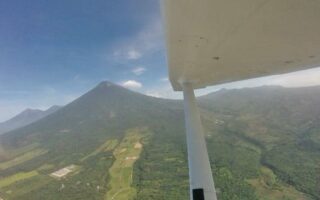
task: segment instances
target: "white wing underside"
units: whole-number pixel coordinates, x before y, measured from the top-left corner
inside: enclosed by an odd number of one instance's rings
[[[165,21],[167,44],[167,52],[170,80],[175,90],[182,90],[181,83],[190,82],[195,88],[268,75],[284,73],[320,66],[320,0],[314,0],[164,0],[163,9]]]

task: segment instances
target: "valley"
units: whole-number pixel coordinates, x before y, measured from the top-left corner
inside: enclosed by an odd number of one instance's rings
[[[157,200],[166,199],[170,200],[187,199],[189,187],[183,112],[181,101],[160,99],[139,94],[107,82],[104,82],[78,99],[38,122],[0,136],[0,197],[6,200],[38,200],[108,199]],[[320,97],[320,88],[288,89],[277,87],[258,88],[238,90],[224,90],[198,98],[207,142],[208,150],[219,200],[274,200],[278,199],[295,200],[311,200],[320,198],[319,188],[320,172],[320,142],[318,136],[320,132],[320,109],[316,106]]]

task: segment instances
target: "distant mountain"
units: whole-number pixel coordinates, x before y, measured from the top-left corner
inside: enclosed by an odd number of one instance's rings
[[[243,118],[246,116],[256,120],[260,119],[263,123],[280,127],[300,127],[300,129],[311,124],[314,126],[320,127],[320,86],[300,88],[286,88],[278,86],[264,86],[261,87],[241,89],[223,90],[200,97],[199,102],[205,110],[208,110],[217,114],[218,113],[237,115],[241,116]]]
[[[188,170],[182,101],[150,97],[124,88],[109,82],[103,82],[74,101],[48,116],[24,127],[0,136],[0,198],[11,200],[65,199],[109,199],[115,195],[122,199],[156,200],[165,199],[169,200],[188,199]],[[248,200],[267,199],[282,199],[303,200],[320,199],[320,193],[318,189],[320,185],[319,171],[320,155],[320,109],[318,105],[320,97],[320,87],[299,88],[293,89],[278,87],[261,87],[257,88],[232,90],[223,90],[198,98],[210,158],[219,200],[244,199]],[[75,166],[76,172],[61,179],[53,178],[51,174],[67,167]],[[141,156],[136,156],[137,149],[141,149]]]
[[[245,159],[241,166],[235,166],[238,170],[242,167],[246,168],[251,177],[255,173],[263,174],[268,176],[263,169],[257,171],[253,166],[258,163],[264,167],[271,169],[278,179],[293,186],[299,190],[312,195],[312,197],[288,197],[279,199],[320,199],[320,108],[320,86],[300,88],[287,88],[272,86],[265,86],[263,87],[227,90],[222,90],[199,98],[199,103],[203,111],[204,118],[215,118],[215,130],[226,137],[226,141],[225,145],[232,144],[234,149],[240,143],[244,142],[253,146],[247,148],[246,157],[240,158],[240,151],[235,151],[239,159]],[[220,144],[220,149],[215,148],[216,165],[224,159],[226,154]],[[260,180],[253,180],[253,185],[260,185],[255,182]],[[212,142],[216,142],[218,139],[212,138]],[[253,164],[248,165],[248,162],[257,162]],[[212,126],[211,124],[207,122],[207,127]],[[228,162],[235,162],[233,159]],[[274,199],[270,197],[266,199]]]
[[[43,110],[35,109],[27,109],[10,119],[4,122],[0,123],[0,134],[1,134],[17,129],[32,123],[55,112],[56,111],[62,107],[60,106],[55,105],[44,111]]]
[[[92,147],[92,145],[99,143],[107,137],[113,136],[122,137],[125,130],[132,127],[157,125],[159,120],[163,118],[168,120],[175,115],[176,108],[179,107],[179,114],[182,114],[181,106],[178,101],[161,99],[147,96],[127,89],[106,81],[101,83],[91,90],[74,101],[60,109],[51,115],[25,127],[3,135],[1,139],[4,146],[15,146],[24,145],[27,143],[32,143],[36,140],[40,143],[58,152],[64,151],[65,153],[70,151],[73,152],[75,147],[82,151],[86,151]],[[77,137],[78,143],[73,139]],[[59,144],[60,148],[57,148],[57,143]],[[69,134],[60,134],[66,132]]]
[[[91,90],[74,101],[48,116],[22,128],[0,136],[0,197],[7,199],[16,199],[35,200],[44,198],[50,200],[61,199],[103,199],[110,177],[107,172],[114,160],[111,149],[104,153],[102,148],[104,143],[108,143],[108,141],[125,142],[125,135],[133,130],[147,130],[152,136],[152,141],[159,140],[158,146],[166,143],[171,146],[174,141],[184,142],[183,119],[183,113],[182,106],[179,101],[162,99],[143,95],[106,81],[101,83]],[[20,189],[12,195],[5,194],[6,188],[1,188],[1,177],[13,176],[21,170],[26,172],[34,170],[44,165],[44,169],[37,170],[40,174],[30,181],[38,182],[35,187],[27,187],[31,185],[28,181],[12,186]],[[65,193],[57,192],[61,184],[48,175],[54,171],[60,169],[69,165],[81,166],[81,173],[74,176],[77,180],[70,179],[70,184],[82,183],[77,187],[68,188],[73,191]],[[175,183],[178,188],[185,187],[186,183],[181,185],[182,180]],[[97,186],[102,189],[97,193]],[[22,159],[24,163],[15,162]],[[83,183],[94,185],[89,187]],[[166,175],[171,177],[171,172]],[[176,169],[168,169],[172,172]],[[185,174],[185,170],[180,173]],[[36,181],[38,177],[41,181]],[[162,153],[162,150],[156,152]],[[182,195],[186,196],[187,192]]]

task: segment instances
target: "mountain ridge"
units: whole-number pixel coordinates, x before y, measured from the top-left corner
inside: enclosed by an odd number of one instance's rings
[[[131,131],[147,130],[149,137],[139,142],[143,149],[132,173],[132,185],[137,189],[137,199],[145,200],[150,199],[167,199],[171,200],[188,198],[188,177],[183,108],[183,102],[179,100],[169,100],[147,96],[127,89],[109,82],[102,82],[77,99],[50,115],[22,128],[0,136],[0,177],[10,177],[19,172],[37,171],[38,175],[29,181],[44,180],[39,187],[33,190],[27,189],[28,181],[10,185],[10,190],[18,190],[23,187],[24,194],[20,194],[13,198],[5,193],[9,188],[0,188],[0,193],[11,199],[37,200],[49,195],[51,199],[74,199],[89,198],[102,199],[108,187],[110,175],[107,170],[114,162],[114,151],[100,151],[104,144],[117,143],[126,144],[126,134]],[[275,195],[274,199],[284,198],[304,200],[317,199],[320,195],[315,189],[316,165],[320,160],[320,138],[316,135],[320,131],[319,120],[320,110],[316,106],[320,97],[320,87],[297,89],[289,89],[278,87],[262,87],[236,90],[223,90],[198,98],[198,102],[200,110],[215,182],[220,191],[218,195],[220,200],[229,200],[231,196],[240,199],[255,200],[264,195]],[[75,165],[82,169],[79,173],[60,181],[54,180],[48,174],[71,165]],[[63,192],[56,192],[63,182],[67,189]],[[90,187],[85,184],[76,185],[79,181],[88,183],[95,187]],[[98,193],[96,186],[104,188]],[[23,158],[27,159],[22,163],[16,163]],[[281,188],[281,197],[277,196]],[[294,167],[302,164],[305,167]],[[30,159],[30,154],[35,155]],[[261,194],[261,189],[266,192]]]
[[[11,118],[3,122],[0,122],[0,135],[14,130],[25,126],[35,122],[53,113],[62,107],[63,106],[54,105],[45,110],[28,108]]]

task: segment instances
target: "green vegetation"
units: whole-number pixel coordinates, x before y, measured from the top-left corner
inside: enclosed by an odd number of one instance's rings
[[[20,199],[29,198],[29,194],[31,194],[31,191],[36,191],[50,182],[52,178],[39,174],[26,179],[22,180],[21,180],[10,185],[6,187],[4,187],[0,189],[1,197],[5,199],[5,200],[10,199]]]
[[[84,199],[82,198],[91,199],[103,199],[104,195],[105,195],[108,182],[108,175],[105,170],[110,168],[113,162],[112,152],[102,152],[94,156],[92,156],[85,161],[81,162],[82,164],[81,168],[79,167],[73,172],[64,177],[65,178],[58,179],[51,177],[49,173],[45,174],[42,172],[35,176],[31,176],[26,179],[21,179],[21,175],[17,177],[21,180],[12,183],[0,189],[0,196],[6,199],[11,199],[16,200],[23,199],[27,200],[42,199],[56,200],[57,199]],[[51,170],[51,165],[44,165],[45,167],[49,166]],[[20,174],[12,176],[15,177]]]
[[[137,200],[162,199],[168,199],[172,200],[177,199],[188,199],[189,197],[188,169],[186,157],[185,138],[183,123],[183,117],[174,119],[170,118],[160,120],[159,118],[157,121],[157,125],[149,128],[152,130],[153,134],[148,143],[145,144],[139,160],[136,163],[134,169],[134,184],[137,189]]]
[[[16,157],[20,155],[33,150],[39,147],[40,145],[37,143],[31,143],[31,144],[24,146],[20,148],[7,149],[6,154],[7,152],[8,156],[12,157]]]
[[[25,172],[27,173],[21,172],[16,174],[5,178],[0,180],[0,188],[3,188],[12,184],[19,181],[28,179],[30,178],[38,175],[38,172],[36,171],[33,171],[29,172]]]
[[[84,161],[90,157],[95,156],[99,153],[102,152],[112,151],[112,150],[117,146],[118,142],[115,138],[114,140],[108,140],[91,153],[81,159],[80,160],[80,161]]]
[[[100,200],[113,198],[144,200],[173,200],[189,198],[188,171],[183,112],[181,102],[147,97],[107,83],[102,83],[93,90],[39,122],[13,132],[0,136],[0,184],[0,197],[6,200],[74,200],[85,199]],[[319,122],[320,108],[318,104],[320,93],[319,88],[301,89],[285,89],[274,87],[227,91],[223,90],[199,99],[209,155],[219,200],[272,200],[281,199],[299,200],[320,199],[320,141],[319,137],[320,127]],[[80,166],[76,172],[59,179],[50,177],[51,173],[70,165]],[[134,148],[136,144],[142,148]]]
[[[41,171],[45,171],[43,172],[48,171],[49,171],[55,168],[56,167],[52,164],[44,164],[42,165],[36,170]]]
[[[42,155],[47,153],[49,151],[42,149],[36,149],[25,153],[24,154],[13,159],[5,162],[0,163],[0,169],[3,170],[7,169],[16,165],[22,164],[23,163],[29,160],[35,159],[34,158]]]
[[[214,113],[214,117],[225,122],[222,126],[221,123],[215,130],[220,129],[221,134],[232,134],[245,141],[254,145],[260,149],[259,161],[259,165],[269,168],[276,176],[279,184],[283,187],[289,186],[305,194],[303,198],[320,199],[319,182],[319,159],[320,147],[313,135],[320,132],[318,117],[320,110],[316,107],[320,92],[319,88],[291,89],[285,89],[278,87],[265,87],[242,90],[222,91],[216,94],[212,94],[202,98],[201,101],[203,107],[207,113]],[[263,189],[261,183],[259,188],[255,187],[258,194]],[[289,197],[292,199],[301,199],[298,194]],[[246,179],[261,178],[257,176],[245,177]],[[267,188],[268,192],[273,193],[272,188]],[[280,194],[286,194],[285,190]],[[231,170],[233,172],[242,170]],[[259,171],[260,166],[255,171]],[[289,191],[295,194],[296,192]]]
[[[115,159],[114,163],[109,170],[110,176],[109,189],[106,195],[106,200],[110,200],[114,199],[121,200],[132,200],[136,195],[136,190],[133,186],[132,188],[133,166],[134,164],[139,157],[143,147],[141,143],[143,139],[145,141],[150,134],[147,128],[141,129],[132,129],[128,130],[125,136],[117,148],[113,152]]]
[[[289,185],[287,185],[278,180],[276,176],[273,172],[273,171],[266,167],[261,167],[260,176],[257,178],[248,180],[248,181],[255,189],[258,197],[262,200],[277,200],[281,199],[294,200],[307,200],[311,199],[311,198],[302,193],[298,191],[293,187]]]

